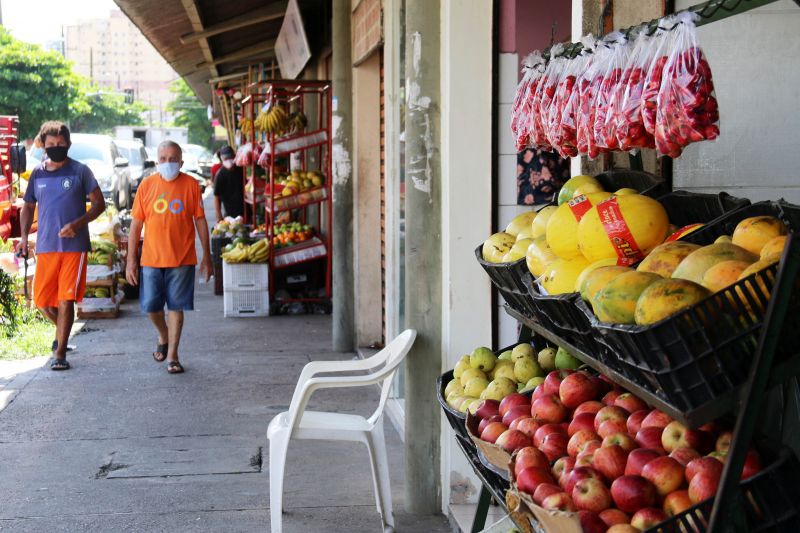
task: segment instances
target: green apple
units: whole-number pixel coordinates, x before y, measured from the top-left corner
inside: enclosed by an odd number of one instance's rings
[[[459,379],[464,371],[471,368],[470,363],[470,356],[465,354],[456,364],[454,370],[454,378]]]
[[[486,389],[489,383],[487,379],[480,377],[476,377],[469,380],[464,387],[464,394],[468,396],[476,398],[480,396],[481,392]]]
[[[488,385],[484,394],[485,399],[492,399],[500,401],[505,397],[517,390],[516,383],[515,381],[504,377],[496,378]]]
[[[473,351],[470,357],[470,364],[471,368],[480,370],[484,372],[489,372],[494,368],[497,358],[489,348],[485,347],[479,347]]]
[[[500,367],[496,369],[493,375],[494,380],[501,378],[506,378],[511,380],[516,381],[516,378],[514,370],[515,366],[514,364],[508,364]]]
[[[445,399],[453,392],[457,392],[462,395],[463,391],[463,387],[460,382],[460,381],[456,379],[452,379],[448,383],[445,388],[444,393]]]
[[[556,369],[555,363],[556,353],[557,353],[556,349],[551,347],[547,347],[542,350],[538,353],[538,363],[545,372],[549,372]]]
[[[507,350],[503,352],[498,356],[498,360],[503,361],[511,361],[512,359],[512,350]]]
[[[512,360],[516,361],[522,358],[535,358],[535,352],[532,346],[526,343],[522,343],[514,347],[512,351]]]
[[[486,375],[481,370],[477,369],[469,368],[462,373],[460,378],[460,382],[464,387],[472,378],[479,377],[486,379]]]
[[[559,346],[555,359],[555,365],[557,369],[562,369],[575,370],[581,366],[581,362],[577,359],[571,354],[563,348]]]
[[[543,373],[541,368],[534,358],[521,358],[516,361],[514,368],[515,379],[519,382],[526,383],[534,377],[541,376]]]

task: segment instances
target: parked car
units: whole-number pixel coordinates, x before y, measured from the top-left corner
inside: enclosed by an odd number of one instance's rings
[[[156,163],[154,159],[150,158],[143,144],[140,140],[125,140],[115,139],[115,142],[122,156],[127,158],[129,162],[131,189],[134,195],[144,178],[155,172]]]
[[[196,180],[203,190],[204,190],[207,184],[206,178],[202,176],[194,170],[187,170],[185,162],[186,152],[184,152],[184,165],[181,169],[181,171],[191,176]],[[158,160],[157,147],[145,147],[146,152],[149,158],[154,161],[157,166]],[[186,148],[182,146],[182,150]],[[196,145],[189,145],[192,146],[198,146]]]
[[[111,137],[107,135],[89,134],[71,134],[71,140],[72,144],[69,150],[70,157],[87,165],[92,171],[106,199],[112,201],[119,210],[131,208],[132,204],[132,189],[130,177],[130,167],[128,159],[122,155]]]
[[[202,146],[194,144],[185,144],[181,146],[183,153],[184,166],[180,169],[184,172],[194,172],[210,179],[210,172],[212,157],[213,157],[209,150]]]

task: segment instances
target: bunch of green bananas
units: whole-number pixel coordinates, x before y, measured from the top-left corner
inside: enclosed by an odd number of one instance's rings
[[[92,251],[87,254],[87,258],[88,264],[95,265],[109,265],[111,258],[111,254],[107,252],[103,251]]]
[[[225,262],[233,264],[247,262],[248,258],[248,254],[247,250],[249,246],[243,243],[237,243],[232,249],[221,254],[221,256]]]
[[[247,248],[248,260],[251,263],[265,263],[269,255],[268,241],[266,239],[262,239]]]
[[[107,287],[86,287],[84,294],[84,298],[110,298],[110,289]]]
[[[307,117],[300,111],[290,114],[288,121],[288,131],[292,134],[296,134],[301,132],[304,130],[308,123]]]
[[[257,131],[263,132],[268,134],[273,133],[277,135],[281,135],[289,130],[289,118],[285,110],[279,105],[274,105],[267,111],[261,111],[254,121],[254,126]]]

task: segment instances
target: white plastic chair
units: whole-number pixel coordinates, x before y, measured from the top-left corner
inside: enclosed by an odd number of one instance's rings
[[[308,363],[303,369],[299,378],[288,410],[275,416],[268,426],[267,437],[270,442],[270,508],[272,533],[282,533],[282,505],[284,472],[289,440],[296,439],[357,441],[364,443],[368,449],[377,507],[385,530],[393,531],[394,525],[392,510],[390,481],[383,426],[383,412],[396,370],[410,349],[416,337],[416,331],[408,328],[381,351],[368,359],[351,361],[320,361]],[[365,386],[382,382],[379,406],[368,419],[358,415],[313,411],[306,411],[306,406],[313,392],[319,389]],[[362,375],[346,375],[331,377],[313,377],[322,373],[357,372],[370,371]]]

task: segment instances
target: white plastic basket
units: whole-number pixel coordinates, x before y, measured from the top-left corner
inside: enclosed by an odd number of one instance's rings
[[[224,317],[264,317],[269,316],[269,293],[266,289],[260,290],[234,290],[224,289]]]
[[[230,264],[223,261],[223,289],[227,291],[228,289],[239,290],[266,290],[268,287],[269,276],[267,263],[244,263]]]

